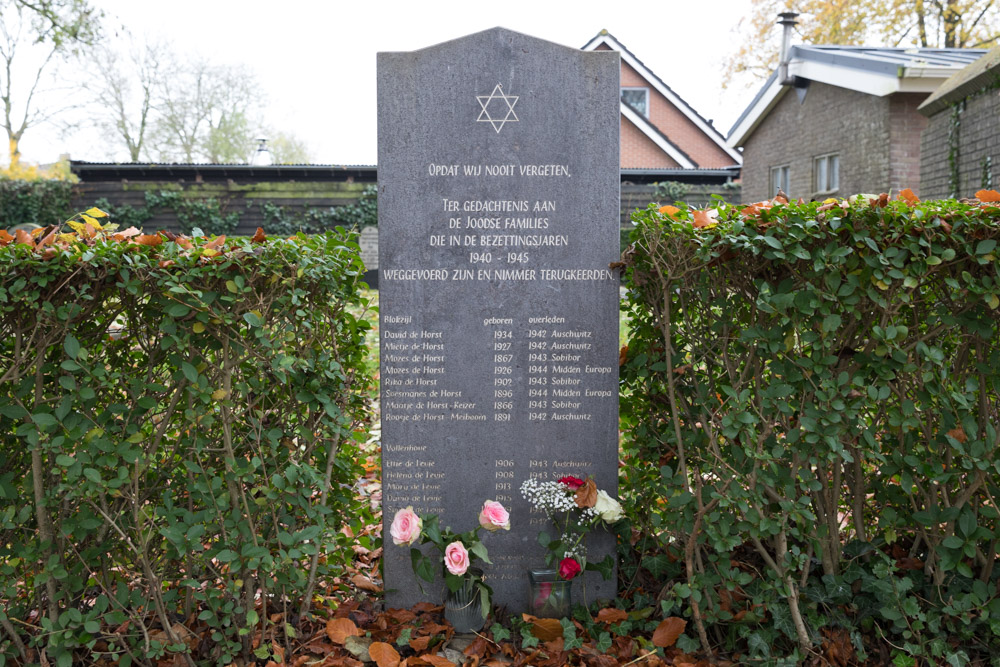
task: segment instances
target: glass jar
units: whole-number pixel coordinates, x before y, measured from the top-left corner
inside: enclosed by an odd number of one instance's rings
[[[480,598],[480,590],[475,581],[482,579],[483,575],[482,571],[474,568],[470,568],[464,578],[462,586],[457,591],[452,591],[446,587],[445,604],[445,617],[452,625],[457,633],[468,633],[480,630],[484,625],[486,620],[482,613],[482,606]]]
[[[529,580],[529,601],[532,615],[543,618],[569,618],[572,610],[572,600],[571,595],[572,581],[562,579],[555,568],[538,568],[528,570]]]

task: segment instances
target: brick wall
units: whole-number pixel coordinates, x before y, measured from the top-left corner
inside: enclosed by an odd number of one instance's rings
[[[772,166],[788,164],[790,181],[789,195],[793,198],[809,199],[831,195],[815,193],[813,182],[814,157],[830,153],[839,153],[840,187],[835,196],[847,196],[861,192],[887,192],[890,186],[889,122],[890,100],[812,81],[802,102],[794,89],[789,89],[748,139],[744,147],[742,177],[744,201],[754,201],[770,198],[774,193],[769,191],[769,171]]]
[[[694,160],[699,167],[709,168],[730,166],[734,163],[733,158],[728,155],[699,128],[623,60],[621,68],[621,87],[645,87],[650,90],[649,120],[676,145]],[[625,168],[646,166],[627,164],[623,161],[621,166]]]
[[[896,193],[908,187],[917,195],[921,195],[920,161],[921,149],[921,134],[927,123],[927,119],[916,110],[927,96],[923,94],[911,93],[900,93],[889,96],[889,130],[890,134],[889,147],[889,192]]]
[[[629,120],[621,115],[620,148],[620,159],[622,168],[677,168],[681,166],[675,161]]]
[[[1000,91],[992,89],[966,99],[964,108],[958,117],[958,148],[959,186],[957,192],[952,193],[950,180],[949,135],[952,119],[952,107],[941,111],[930,118],[922,137],[921,181],[923,186],[922,197],[927,198],[941,198],[956,195],[960,197],[970,196],[983,187],[983,160],[988,157],[991,163],[988,167],[992,180],[992,189],[1000,189]]]

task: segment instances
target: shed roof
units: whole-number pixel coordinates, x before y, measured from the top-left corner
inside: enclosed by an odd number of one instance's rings
[[[950,77],[926,100],[922,103],[918,109],[922,114],[929,116],[946,108],[953,103],[970,96],[989,86],[1000,82],[1000,45],[988,52]]]

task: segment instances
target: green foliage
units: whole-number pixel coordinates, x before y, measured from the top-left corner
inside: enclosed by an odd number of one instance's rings
[[[717,225],[687,210],[665,216],[654,206],[636,213],[635,249],[628,269],[630,336],[623,376],[622,415],[626,461],[621,488],[645,541],[636,546],[648,555],[622,564],[622,574],[642,579],[666,601],[686,609],[701,639],[754,660],[801,659],[837,634],[862,661],[873,643],[890,642],[905,657],[933,665],[986,659],[1000,651],[996,559],[1000,520],[995,500],[1000,492],[1000,332],[997,315],[1000,304],[1000,207],[947,201],[910,204],[862,197],[858,201],[739,209],[719,202]]]
[[[365,397],[372,380],[364,370],[364,338],[370,324],[360,316],[358,247],[344,231],[261,244],[140,236],[119,243],[107,229],[90,241],[59,239],[53,247],[12,242],[0,248],[4,279],[0,289],[0,611],[0,662],[19,653],[9,635],[45,651],[50,663],[85,664],[98,641],[106,661],[150,663],[180,652],[206,663],[249,662],[255,632],[271,636],[270,619],[275,612],[307,609],[317,582],[353,558],[345,525],[358,532],[373,520],[366,504],[357,502],[351,487],[362,474],[356,448],[364,439]],[[189,639],[176,621],[194,613],[213,629],[209,646]]]
[[[666,202],[682,201],[691,190],[691,185],[689,184],[676,181],[664,181],[655,184],[656,188],[654,198]]]
[[[208,235],[232,235],[240,223],[240,211],[227,209],[227,202],[214,198],[197,198],[186,196],[180,191],[162,190],[146,192],[144,206],[138,207],[127,205],[115,206],[105,199],[99,200],[96,205],[108,212],[123,227],[135,226],[141,228],[158,213],[169,211],[175,214],[181,231],[188,235],[198,228]],[[313,207],[297,213],[267,200],[259,204],[263,220],[263,227],[268,234],[286,237],[299,233],[316,234],[334,230],[338,227],[357,229],[377,223],[377,188],[369,185],[361,194],[358,201],[343,206]]]
[[[6,229],[20,224],[33,223],[43,226],[51,224],[61,224],[65,218],[65,212],[70,209],[73,185],[65,180],[15,180],[0,178],[0,229]]]

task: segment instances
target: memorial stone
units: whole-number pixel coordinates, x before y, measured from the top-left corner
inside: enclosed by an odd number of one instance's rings
[[[613,51],[582,52],[498,27],[418,51],[378,54],[380,336],[385,588],[388,607],[409,606],[421,600],[442,601],[442,588],[421,590],[411,569],[409,549],[392,545],[388,529],[395,511],[404,507],[440,514],[442,524],[461,532],[474,527],[484,500],[496,499],[510,509],[512,529],[484,536],[493,565],[484,567],[497,603],[516,613],[528,608],[527,568],[545,562],[536,536],[548,523],[520,497],[519,484],[529,477],[593,476],[598,486],[616,496],[618,461],[618,275],[609,266],[619,255],[619,55]],[[574,580],[574,600],[614,597],[615,583],[591,572]],[[600,528],[587,541],[591,561],[614,553],[614,536]]]

